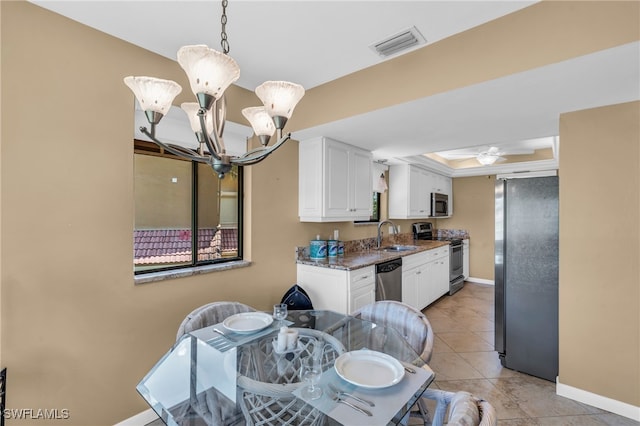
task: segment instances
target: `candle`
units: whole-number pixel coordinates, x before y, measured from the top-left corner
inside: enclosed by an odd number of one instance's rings
[[[283,352],[287,349],[288,341],[288,328],[284,326],[282,326],[278,334],[276,342],[276,351],[279,352]]]
[[[287,335],[287,349],[290,350],[295,350],[297,346],[298,332],[297,330],[293,329],[289,329]]]

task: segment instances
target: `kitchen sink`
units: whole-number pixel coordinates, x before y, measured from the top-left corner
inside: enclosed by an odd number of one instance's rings
[[[414,245],[392,245],[388,246],[384,246],[379,249],[383,251],[398,252],[409,251],[416,250],[418,247]]]

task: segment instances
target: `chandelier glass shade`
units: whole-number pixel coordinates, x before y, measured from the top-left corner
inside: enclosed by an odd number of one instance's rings
[[[173,81],[160,79],[151,77],[139,77],[129,76],[124,79],[125,84],[132,90],[141,107],[145,112],[149,111],[153,113],[164,115],[168,112],[174,99],[182,90],[181,86]]]
[[[221,98],[227,88],[239,78],[240,74],[240,68],[234,59],[223,53],[210,48],[205,45],[182,46],[177,53],[177,60],[187,75],[193,93],[197,96],[202,93],[211,96],[215,99]]]
[[[173,81],[143,76],[129,76],[124,78],[124,83],[132,90],[150,125],[150,129],[141,126],[140,131],[165,150],[173,154],[192,161],[207,163],[223,178],[233,165],[244,166],[258,163],[263,160],[291,137],[290,133],[283,136],[282,131],[297,104],[304,95],[305,91],[301,85],[283,81],[267,81],[256,88],[255,93],[262,102],[263,106],[242,109],[242,113],[251,125],[262,146],[238,156],[231,156],[227,154],[224,143],[223,134],[226,115],[226,102],[223,93],[240,77],[240,69],[235,60],[228,55],[228,43],[223,24],[222,52],[212,49],[205,45],[182,46],[177,53],[177,60],[187,75],[191,89],[198,103],[184,103],[180,106],[186,113],[199,144],[199,149],[193,150],[177,145],[165,143],[156,138],[155,129],[162,118],[169,111],[176,96],[181,93],[182,87]],[[226,24],[226,0],[223,0],[223,17],[222,22]],[[268,143],[275,132],[278,140],[269,147]]]

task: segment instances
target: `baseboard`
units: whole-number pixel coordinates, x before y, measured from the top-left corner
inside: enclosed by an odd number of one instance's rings
[[[605,410],[636,421],[640,422],[640,407],[629,404],[574,387],[560,383],[559,378],[556,378],[556,394],[591,406]]]
[[[144,411],[133,416],[118,423],[113,426],[142,426],[150,423],[158,419],[158,415],[152,409],[148,409]]]
[[[482,284],[493,285],[495,285],[494,281],[485,279],[472,277],[468,277],[465,281],[470,282]]]

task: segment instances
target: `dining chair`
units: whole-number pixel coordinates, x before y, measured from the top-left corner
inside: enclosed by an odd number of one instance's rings
[[[208,424],[227,425],[235,424],[243,415],[234,403],[216,390],[212,388],[197,395],[197,403],[186,408],[176,417],[181,419],[187,425],[191,415],[191,410],[195,410]],[[220,323],[230,316],[239,313],[256,311],[252,307],[238,302],[222,301],[217,301],[196,308],[186,316],[178,328],[176,341],[189,332]]]
[[[401,334],[414,351],[418,354],[424,363],[429,364],[432,355],[434,342],[434,333],[430,323],[424,314],[418,310],[406,304],[397,301],[386,300],[375,302],[365,306],[354,312],[354,316],[395,330]],[[421,417],[425,425],[431,425],[431,416],[422,398],[416,402],[417,411],[411,411],[411,417]],[[438,401],[438,408],[446,410],[446,405]],[[429,394],[430,388],[423,393],[423,397]]]
[[[488,402],[467,392],[461,391],[453,392],[438,390],[431,390],[427,398],[436,400],[438,403],[432,425],[439,425],[444,424],[445,417],[447,413],[447,405],[448,407],[448,420],[447,425],[454,426],[492,426],[497,425],[497,414],[494,407]]]
[[[180,339],[183,335],[192,331],[220,323],[230,316],[239,313],[256,311],[255,309],[247,305],[237,302],[221,301],[217,301],[199,307],[195,309],[186,316],[178,328],[176,337],[176,341]]]

